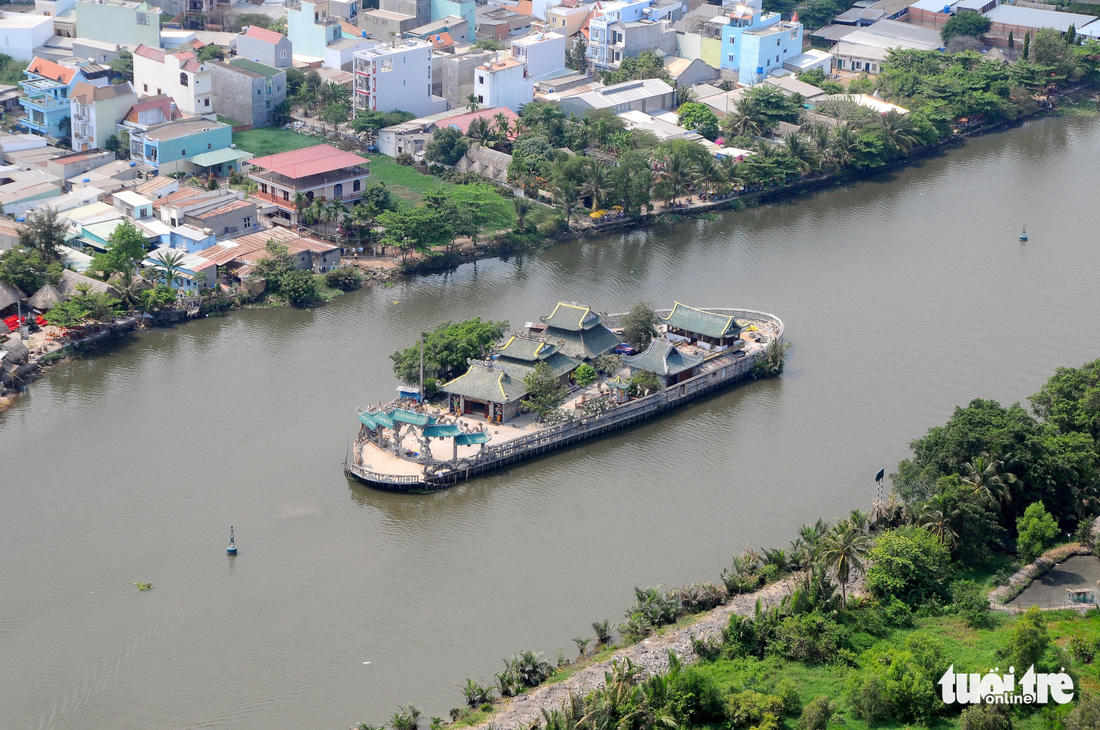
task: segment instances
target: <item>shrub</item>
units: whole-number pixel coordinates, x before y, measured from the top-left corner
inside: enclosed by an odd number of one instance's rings
[[[1058,525],[1041,502],[1034,502],[1026,508],[1024,513],[1017,521],[1018,538],[1017,547],[1020,557],[1026,562],[1032,562],[1042,554],[1046,548],[1052,545],[1059,533]]]
[[[700,727],[721,722],[726,719],[726,710],[721,691],[710,673],[702,671],[696,666],[689,666],[669,676],[669,699],[668,708],[672,716],[681,727]]]
[[[724,603],[729,596],[725,586],[712,583],[694,583],[689,585],[672,589],[668,594],[669,598],[680,602],[683,612],[689,614],[698,613],[712,609]]]
[[[626,617],[630,619],[640,615],[647,622],[655,628],[675,622],[683,613],[683,606],[679,598],[656,587],[642,588],[635,587],[636,602],[626,613]]]
[[[938,597],[943,589],[942,577],[946,572],[950,562],[948,550],[928,531],[920,527],[910,526],[888,531],[882,534],[868,554],[869,567],[866,572],[866,586],[872,594],[879,597],[893,596],[910,605],[916,605],[934,597]]]
[[[952,588],[952,597],[954,610],[962,617],[971,628],[983,628],[988,624],[989,614],[988,601],[976,584],[970,580],[963,580],[955,583]]]
[[[414,164],[414,160],[411,154],[407,153],[400,153],[396,156],[395,161],[400,165],[407,166],[411,166]]]
[[[393,730],[417,730],[419,723],[419,718],[421,714],[421,710],[410,704],[399,709],[399,712],[394,714],[390,723]]]
[[[1079,637],[1074,637],[1068,643],[1067,648],[1072,657],[1077,661],[1084,664],[1091,664],[1095,656],[1095,652],[1096,646]]]
[[[319,298],[316,282],[311,272],[299,269],[292,269],[281,276],[279,283],[279,291],[294,306],[307,306],[316,302]]]
[[[784,716],[784,708],[782,699],[772,695],[768,695],[752,690],[745,690],[731,694],[726,701],[726,718],[733,729],[753,727],[762,728],[766,726],[773,727],[778,727],[778,720]]]
[[[550,236],[564,230],[568,227],[565,218],[559,214],[555,213],[548,216],[545,220],[538,224],[537,231],[541,236]]]
[[[845,631],[834,619],[815,612],[798,616],[789,616],[782,620],[771,643],[768,647],[768,651],[789,660],[802,662],[808,664],[818,664],[830,661],[845,642]]]
[[[1013,627],[1006,646],[999,652],[1009,665],[1016,668],[1017,676],[1021,676],[1029,667],[1034,665],[1037,671],[1041,671],[1041,661],[1050,645],[1050,640],[1046,627],[1044,618],[1038,608],[1033,606],[1019,619]]]
[[[1005,705],[982,704],[967,708],[960,717],[960,730],[1012,730],[1013,726],[1011,715],[1009,715]]]
[[[1068,713],[1063,721],[1066,730],[1094,730],[1100,726],[1100,695],[1093,694],[1085,692],[1081,696],[1073,710]]]
[[[347,266],[328,271],[325,275],[325,282],[327,286],[345,291],[351,291],[359,289],[362,285],[363,281],[362,275],[356,267],[352,266]]]
[[[826,730],[830,720],[835,710],[835,703],[831,702],[827,696],[819,696],[806,705],[799,720],[798,725],[799,730]]]
[[[849,679],[847,690],[849,701],[857,717],[871,723],[887,719],[926,723],[936,715],[946,710],[936,683],[947,664],[940,644],[931,638],[913,634],[907,638],[903,650],[889,648],[877,659],[880,665],[853,676]]]

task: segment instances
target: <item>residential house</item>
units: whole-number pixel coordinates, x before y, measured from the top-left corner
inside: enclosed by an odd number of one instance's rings
[[[533,99],[534,83],[527,73],[526,67],[521,61],[507,57],[500,60],[488,62],[476,68],[474,74],[474,95],[480,105],[494,107],[507,107],[516,111]]]
[[[24,95],[20,102],[25,112],[21,123],[33,132],[56,138],[65,137],[69,130],[71,111],[70,95],[74,86],[85,79],[83,73],[75,67],[65,66],[35,57],[24,72],[25,79],[19,83]]]
[[[316,198],[349,202],[359,200],[369,172],[364,167],[368,162],[367,158],[323,144],[301,149],[253,159],[248,175],[259,187],[259,191],[252,196],[268,204],[268,213],[292,224],[298,224],[298,213],[295,203],[296,195],[301,194],[305,200],[312,202]]]
[[[152,96],[143,96],[141,100],[132,107],[122,121],[125,125],[132,126],[146,127],[179,119],[183,116],[175,105],[174,101],[168,96],[164,94],[159,94]]]
[[[508,169],[513,157],[506,153],[479,145],[475,145],[468,150],[455,166],[456,170],[463,172],[472,172],[480,176],[503,185],[509,185],[508,178]]]
[[[146,277],[151,278],[159,283],[167,283],[169,270],[171,270],[173,280],[171,285],[175,290],[183,295],[197,296],[203,288],[212,288],[216,285],[217,264],[194,253],[186,253],[164,245],[150,253],[142,264]]]
[[[496,125],[495,116],[503,114],[511,126],[518,120],[518,115],[506,107],[491,107],[468,113],[467,106],[459,108],[379,129],[377,143],[379,152],[392,157],[405,153],[418,157],[437,129],[448,127],[455,128],[465,135],[473,119],[484,118],[491,124]]]
[[[138,46],[143,44],[152,47],[160,47],[160,9],[145,2],[132,2],[128,0],[78,0],[75,4],[75,19],[79,37],[99,41],[118,43],[129,46]]]
[[[72,38],[72,55],[77,58],[92,59],[96,63],[107,67],[118,58],[120,52],[128,49],[118,43],[81,38]]]
[[[748,85],[760,82],[774,71],[781,69],[786,60],[802,53],[803,27],[801,23],[782,21],[779,13],[763,11],[761,0],[748,0],[745,4],[734,6],[721,30],[722,47],[721,68],[738,73],[738,82]]]
[[[329,45],[342,38],[340,19],[328,13],[328,2],[310,2],[303,0],[297,4],[287,3],[287,19],[288,35],[295,54],[323,60]]]
[[[990,30],[985,34],[986,39],[997,38],[999,46],[1007,47],[1008,34],[1012,33],[1017,42],[1029,32],[1033,35],[1041,28],[1052,28],[1064,34],[1073,25],[1076,35],[1095,39],[1100,37],[1100,20],[1095,16],[1031,7],[1024,7],[1013,5],[998,5],[982,12],[991,22]],[[966,0],[961,0],[958,7],[959,11],[965,11],[962,6]]]
[[[89,150],[91,151],[75,152],[61,155],[50,160],[46,164],[46,170],[62,179],[68,179],[89,171],[116,159],[114,153],[103,150]]]
[[[234,50],[241,58],[250,59],[273,68],[287,68],[291,66],[293,44],[286,35],[254,25],[235,37]]]
[[[129,218],[136,220],[153,217],[153,201],[133,191],[125,190],[114,193],[112,197],[112,204],[113,208]]]
[[[232,4],[231,0],[184,0],[183,25],[185,29],[198,30],[209,30],[220,31],[225,28],[225,14]]]
[[[466,20],[458,16],[449,16],[409,30],[407,35],[418,38],[432,43],[433,49],[437,54],[454,53],[458,45],[465,45],[465,39],[468,33]]]
[[[431,13],[430,20],[438,20],[452,16],[462,17],[466,22],[466,42],[475,42],[475,31],[477,23],[475,0],[431,0]]]
[[[0,10],[0,52],[21,63],[31,61],[35,56],[35,49],[46,43],[54,33],[54,25],[53,18],[36,14],[12,12]]]
[[[597,68],[618,68],[624,58],[635,56],[646,50],[661,51],[672,56],[676,51],[676,34],[671,22],[680,18],[679,14],[672,17],[671,8],[680,6],[669,5],[669,11],[661,12],[651,0],[625,0],[605,4],[599,3],[595,6],[589,25],[588,59]]]
[[[664,60],[664,65],[676,87],[689,87],[702,83],[706,83],[717,80],[720,74],[718,68],[710,66],[700,58],[687,59],[674,56],[667,56]]]
[[[200,164],[191,160],[202,153],[227,149],[232,143],[232,129],[229,125],[200,118],[190,118],[158,124],[144,128],[124,122],[119,127],[120,131],[127,131],[129,135],[131,160],[144,163],[162,174],[196,171]],[[224,164],[235,166],[238,162],[232,161]]]
[[[19,214],[30,208],[36,207],[40,201],[59,197],[62,193],[62,180],[58,176],[41,169],[29,169],[20,165],[0,165],[0,204],[7,214]]]
[[[245,58],[237,58],[224,62],[212,62],[208,63],[213,75],[213,89],[216,113],[255,128],[270,126],[273,110],[286,99],[286,72]]]
[[[721,68],[722,48],[722,28],[728,21],[728,9],[720,5],[704,4],[688,13],[673,25],[677,35],[676,57],[692,60],[698,59],[714,68]]]
[[[509,37],[523,35],[529,32],[532,26],[532,16],[520,14],[509,8],[490,5],[485,5],[476,9],[475,34],[478,39],[489,39],[501,42],[506,41]]]
[[[831,50],[837,69],[846,71],[863,72],[874,74],[880,71],[890,49],[934,50],[942,47],[942,40],[937,30],[905,22],[890,20],[883,20],[866,27],[858,27],[843,37]]]
[[[243,279],[255,270],[255,266],[266,256],[266,245],[269,240],[286,246],[296,269],[323,273],[339,266],[341,249],[312,238],[302,236],[282,226],[270,229],[221,241],[211,247],[198,251],[198,255],[211,261],[224,268],[233,279]]]
[[[353,105],[354,111],[380,111],[387,112],[400,109],[422,116],[446,110],[446,100],[432,94],[432,44],[418,39],[407,39],[393,44],[377,43],[354,52],[354,84]]]
[[[173,99],[178,108],[186,114],[197,115],[214,113],[212,72],[209,66],[198,61],[196,55],[190,52],[168,53],[159,48],[140,45],[133,53],[134,85],[140,95],[156,95],[165,94]]]
[[[454,54],[436,54],[433,58],[433,63],[439,63],[438,73],[433,68],[433,93],[444,98],[451,109],[467,106],[469,95],[474,94],[474,74],[477,67],[496,58],[496,52],[469,47]]]
[[[21,95],[21,91],[17,85],[0,85],[0,114],[6,114],[14,112],[16,108],[20,107],[19,100]]]
[[[70,96],[71,132],[72,148],[76,151],[86,151],[106,147],[107,139],[116,133],[116,128],[137,101],[138,97],[130,82],[97,86],[84,82],[78,82],[74,86]],[[73,175],[63,175],[67,178]]]
[[[579,93],[557,92],[545,95],[544,100],[557,102],[565,114],[575,113],[579,116],[591,109],[608,109],[616,113],[632,110],[648,112],[670,109],[675,106],[675,89],[661,79],[647,79],[636,81],[628,81]]]
[[[542,79],[558,75],[564,70],[568,40],[563,33],[555,31],[539,31],[530,35],[511,40],[511,57],[525,65],[527,77],[536,82]]]
[[[592,13],[593,8],[592,4],[583,4],[576,0],[566,0],[562,3],[547,8],[545,17],[550,29],[563,31],[567,37],[572,38],[581,31],[582,27]]]

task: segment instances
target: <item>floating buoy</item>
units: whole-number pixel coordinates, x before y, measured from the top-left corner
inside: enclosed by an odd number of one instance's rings
[[[1026,229],[1026,225],[1025,225],[1019,237],[1019,241],[1026,242],[1028,239],[1028,235]]]
[[[227,547],[227,555],[236,555],[238,551],[235,541],[233,526],[231,526],[230,535],[230,539],[229,544]]]

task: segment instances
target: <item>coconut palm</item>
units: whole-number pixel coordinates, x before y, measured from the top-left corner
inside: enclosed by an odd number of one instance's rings
[[[560,206],[565,213],[567,218],[567,224],[571,222],[571,216],[574,208],[580,195],[580,190],[576,181],[569,179],[563,179],[554,185],[552,193],[556,204]]]
[[[947,495],[941,492],[930,497],[923,506],[919,518],[919,524],[933,534],[942,545],[953,551],[957,544],[958,536],[953,527],[954,522],[961,512]]]
[[[735,158],[728,156],[724,156],[720,158],[719,163],[725,181],[731,185],[736,185],[744,183],[738,173],[738,162]]]
[[[305,208],[309,206],[311,201],[305,193],[297,192],[293,196],[293,201],[297,214],[298,220],[302,220]]]
[[[481,107],[476,95],[472,93],[467,97],[467,103],[468,111],[471,113],[478,111]]]
[[[1012,501],[1012,485],[1016,484],[1018,480],[1015,474],[1005,471],[1005,462],[1011,458],[1011,454],[1007,454],[1003,457],[999,458],[992,457],[988,454],[981,454],[964,465],[965,473],[962,481],[992,504],[1004,504]]]
[[[182,271],[182,266],[185,256],[183,252],[172,250],[163,251],[154,258],[155,267],[163,276],[167,285],[171,288]]]
[[[533,205],[530,200],[524,197],[515,197],[513,200],[513,207],[517,217],[516,223],[515,227],[516,231],[522,232],[525,228],[525,219],[532,209]]]
[[[511,131],[509,119],[502,111],[493,116],[495,124],[495,132],[499,139],[506,139],[509,135]]]
[[[876,500],[873,504],[869,516],[869,524],[873,529],[880,530],[898,526],[908,522],[908,517],[906,505],[895,494],[891,494],[887,500]]]
[[[471,121],[466,132],[466,136],[473,140],[484,143],[489,141],[492,136],[492,132],[491,125],[485,117],[478,117]]]
[[[850,580],[853,571],[863,570],[863,561],[869,548],[869,538],[850,523],[845,521],[837,525],[824,541],[822,546],[821,557],[827,567],[835,572],[837,580],[841,586],[841,604],[843,608],[846,604],[846,585]]]
[[[730,176],[720,163],[712,156],[708,155],[700,160],[695,169],[695,184],[705,192],[714,191],[721,191],[729,186]]]
[[[722,125],[723,132],[730,136],[738,137],[739,136],[752,137],[761,134],[762,129],[758,122],[752,117],[740,111],[736,111],[727,115],[724,119]]]
[[[691,160],[685,155],[677,152],[670,155],[665,159],[663,166],[657,175],[659,185],[666,195],[666,200],[670,204],[678,197],[688,194],[693,182],[693,174]]]
[[[892,109],[882,116],[877,125],[889,144],[900,151],[905,152],[912,148],[919,140],[919,129],[907,114]]]
[[[818,158],[811,146],[806,139],[796,132],[790,132],[784,138],[784,142],[787,148],[787,152],[796,162],[799,168],[803,173],[807,173],[814,169],[818,163]]]
[[[837,127],[830,137],[829,145],[826,152],[826,158],[831,167],[838,169],[846,167],[854,158],[857,145],[856,135],[850,126],[845,124]]]
[[[603,165],[596,162],[587,166],[583,172],[580,184],[581,196],[590,197],[593,210],[597,210],[606,196],[608,185],[607,168]]]

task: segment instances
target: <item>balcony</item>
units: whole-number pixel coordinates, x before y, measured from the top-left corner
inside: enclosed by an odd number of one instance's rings
[[[20,101],[25,108],[37,110],[44,112],[51,112],[64,109],[67,110],[71,108],[69,99],[65,98],[59,98],[49,95],[39,94],[39,95],[23,97]]]

